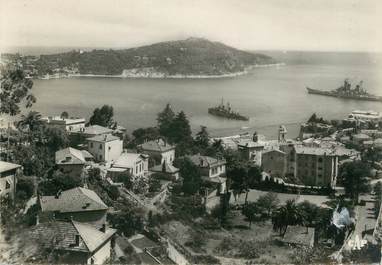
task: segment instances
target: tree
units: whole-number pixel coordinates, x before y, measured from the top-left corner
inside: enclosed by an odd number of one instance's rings
[[[163,136],[168,137],[171,133],[171,126],[174,120],[175,116],[175,114],[172,109],[170,104],[168,103],[162,112],[158,113],[157,117],[157,121],[160,134]]]
[[[271,212],[276,209],[280,201],[279,200],[276,193],[268,192],[268,193],[259,197],[256,203],[257,203],[258,208],[262,211],[265,211],[266,216],[269,217],[271,216]]]
[[[133,187],[133,184],[131,176],[129,173],[127,173],[118,175],[114,178],[114,182],[119,182],[123,183],[125,188],[130,189],[134,188]]]
[[[70,189],[81,186],[82,182],[80,178],[75,176],[67,175],[58,170],[54,171],[51,177],[39,183],[38,190],[44,195],[56,195],[60,190],[62,191]]]
[[[0,79],[1,86],[0,87],[0,114],[8,114],[12,116],[19,114],[21,105],[27,108],[31,107],[36,101],[36,98],[31,94],[31,90],[33,86],[32,80],[26,78],[24,72],[20,69],[12,70],[4,71]]]
[[[91,167],[88,171],[88,179],[91,183],[95,183],[102,180],[101,173],[101,172],[100,168],[96,167],[92,168]]]
[[[256,216],[260,211],[260,210],[257,203],[253,202],[251,203],[250,203],[245,207],[244,207],[242,211],[243,215],[247,218],[249,223],[249,227],[251,227],[252,222],[255,220]]]
[[[162,186],[159,179],[154,178],[150,178],[149,183],[149,192],[156,192],[160,191],[160,190]]]
[[[170,133],[168,136],[170,142],[174,143],[187,142],[192,142],[191,129],[188,119],[186,115],[183,111],[180,111],[176,116],[170,127]]]
[[[195,144],[200,148],[203,150],[207,149],[209,146],[209,135],[206,126],[201,126],[201,130],[196,134],[195,140]]]
[[[350,197],[354,202],[358,204],[359,194],[363,192],[368,192],[369,188],[367,176],[368,178],[370,170],[367,163],[360,161],[352,161],[354,162],[349,162],[342,165],[340,169],[340,175],[342,179],[345,190],[346,195]]]
[[[160,135],[158,128],[154,127],[148,127],[146,128],[141,128],[134,130],[132,134],[134,138],[133,143],[134,147],[147,141],[159,139]]]
[[[35,111],[30,111],[27,115],[23,115],[21,116],[21,120],[17,123],[17,127],[21,130],[35,131],[36,130],[40,128],[43,124],[42,117],[40,113]]]
[[[69,116],[68,112],[64,111],[63,111],[60,116],[62,119],[68,119],[69,117]]]
[[[69,139],[68,135],[66,131],[60,128],[56,128],[55,127],[51,128],[46,128],[44,131],[44,135],[46,143],[46,147],[47,145],[52,153],[53,153],[63,148],[64,148],[68,147],[69,143]]]
[[[24,200],[28,199],[33,195],[34,191],[34,182],[30,179],[24,178],[22,178],[18,180],[16,186],[16,195],[19,199]]]
[[[139,212],[137,210],[139,209],[130,208],[126,207],[118,213],[108,215],[108,221],[111,225],[113,228],[117,229],[119,233],[121,233],[125,236],[129,237],[142,230],[143,228],[143,222],[142,217],[141,217]]]
[[[319,217],[318,215],[319,213],[319,207],[316,205],[305,200],[297,205],[305,219],[304,220],[306,225],[312,226],[315,225],[316,222]]]
[[[114,186],[110,186],[108,190],[108,193],[111,199],[113,200],[117,200],[119,198],[120,194],[118,187]]]
[[[113,107],[108,105],[104,105],[100,108],[96,108],[93,112],[93,115],[90,117],[89,122],[90,125],[97,125],[105,127],[111,127],[114,123],[113,119],[114,113]]]
[[[224,153],[224,149],[222,140],[220,139],[216,140],[214,140],[212,144],[205,150],[205,154],[208,156],[217,157],[222,157]]]
[[[304,217],[301,212],[296,203],[295,200],[287,200],[285,204],[278,208],[274,213],[272,217],[272,221],[274,229],[279,231],[282,236],[284,235],[289,225],[302,225],[304,222]]]
[[[183,192],[189,195],[192,195],[199,191],[202,182],[201,177],[200,171],[199,169],[189,158],[185,157],[176,161],[176,165],[179,169],[180,176],[183,178],[183,183],[182,188]]]

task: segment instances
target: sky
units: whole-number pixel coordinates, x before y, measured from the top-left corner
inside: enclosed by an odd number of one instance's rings
[[[162,41],[184,39],[191,37],[200,37],[215,41],[219,41],[237,48],[249,50],[294,50],[382,52],[382,0],[185,0],[26,0],[0,0],[0,48],[20,46],[69,47],[80,47],[127,48]]]

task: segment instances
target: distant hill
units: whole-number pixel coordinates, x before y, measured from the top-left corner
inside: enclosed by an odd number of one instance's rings
[[[233,48],[219,42],[212,42],[208,40],[199,38],[190,38],[185,40],[162,42],[142,47],[119,50],[94,50],[86,52],[78,51],[73,51],[65,53],[46,55],[42,55],[36,63],[39,74],[53,73],[53,71],[60,71],[64,69],[67,71],[75,69],[77,73],[83,74],[106,75],[121,75],[122,73],[127,76],[145,76],[149,77],[162,76],[187,76],[200,75],[207,76],[233,74],[244,71],[248,67],[255,65],[262,65],[275,63],[274,59],[268,56],[244,51]]]

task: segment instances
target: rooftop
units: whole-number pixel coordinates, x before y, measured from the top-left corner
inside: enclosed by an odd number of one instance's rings
[[[120,156],[114,163],[112,166],[112,167],[117,168],[134,168],[137,161],[141,160],[146,158],[146,156],[138,153],[125,153],[125,152],[120,155]]]
[[[18,168],[22,167],[21,166],[21,165],[16,164],[3,161],[0,161],[0,173],[4,172]]]
[[[209,167],[214,165],[225,164],[227,160],[223,159],[219,159],[207,156],[203,156],[199,154],[197,154],[189,157],[192,162],[199,167]]]
[[[175,148],[176,147],[166,142],[166,141],[162,139],[158,139],[156,140],[148,141],[140,145],[141,150],[152,151],[165,152],[171,150]]]
[[[61,192],[61,194],[56,194],[59,196],[40,196],[40,203],[42,212],[52,212],[56,211],[64,213],[67,212],[80,212],[87,211],[106,210],[109,208],[94,191],[81,187],[77,187],[72,189]]]
[[[59,123],[67,125],[81,123],[85,123],[85,118],[69,117],[71,118],[63,118],[59,116],[54,116],[52,117],[46,117],[42,119],[49,123]]]
[[[93,125],[86,127],[80,132],[89,135],[94,135],[109,134],[113,132],[113,130],[112,129],[97,125]]]
[[[69,147],[58,151],[55,154],[55,160],[56,164],[64,165],[67,164],[84,164],[87,160],[89,158],[93,158],[93,156],[88,152],[84,150],[80,150],[73,148]]]
[[[52,248],[53,241],[55,243],[54,247],[58,249],[76,251],[91,253],[93,252],[107,241],[115,234],[116,230],[108,228],[104,233],[93,226],[88,224],[71,221],[69,222],[55,221],[53,222],[41,223],[32,228],[30,232],[31,237],[46,248]],[[76,236],[79,235],[79,245],[76,244]]]
[[[93,137],[88,138],[87,140],[89,141],[104,142],[108,142],[118,140],[120,140],[120,138],[116,136],[109,134],[105,134],[103,135],[97,135]]]

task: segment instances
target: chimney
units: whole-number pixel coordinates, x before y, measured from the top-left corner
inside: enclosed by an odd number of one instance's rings
[[[77,234],[75,236],[75,246],[77,246],[78,247],[80,243],[80,236],[81,235]]]
[[[99,230],[104,233],[106,233],[106,224],[102,224],[102,226]]]
[[[57,200],[59,198],[62,192],[61,188],[56,194],[55,197]]]

